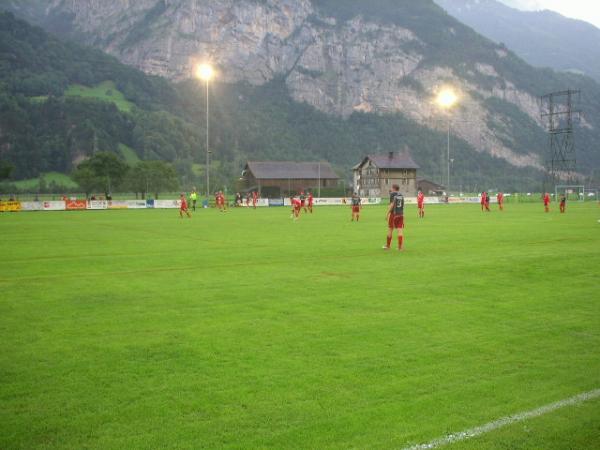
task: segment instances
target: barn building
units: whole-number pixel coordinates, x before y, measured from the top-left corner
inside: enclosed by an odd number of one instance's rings
[[[436,183],[422,178],[418,178],[417,181],[417,189],[422,191],[425,195],[429,195],[438,196],[445,195],[446,188],[442,185]]]
[[[406,196],[415,196],[417,189],[417,171],[419,167],[408,154],[404,154],[389,152],[388,154],[380,155],[368,155],[358,164],[353,169],[354,191],[358,193],[361,197],[379,197],[386,196],[391,189],[393,184],[398,184],[402,193]]]
[[[250,161],[246,165],[242,175],[242,185],[244,190],[257,190],[262,197],[278,198],[302,191],[311,191],[316,195],[321,188],[334,188],[338,186],[339,179],[328,162],[264,162]]]

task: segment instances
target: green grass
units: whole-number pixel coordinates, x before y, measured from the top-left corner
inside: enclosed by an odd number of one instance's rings
[[[81,85],[71,85],[65,93],[65,96],[74,96],[92,98],[114,103],[120,111],[130,112],[134,104],[126,100],[124,96],[116,87],[113,81],[105,81],[94,87],[89,87]]]
[[[365,207],[360,223],[351,223],[349,208],[323,207],[293,224],[287,208],[197,212],[191,220],[180,220],[176,210],[157,210],[0,214],[3,255],[0,265],[0,448],[90,448],[99,449],[182,448],[403,448],[600,387],[600,299],[597,276],[600,265],[600,211],[595,203],[571,204],[566,215],[543,213],[541,205],[512,205],[503,213],[481,214],[478,205],[429,206],[425,220],[417,221],[414,206],[407,208],[406,251],[381,251],[386,229],[383,207]],[[600,401],[595,400],[490,433],[450,448],[593,449],[600,440]]]
[[[204,170],[205,166],[206,165],[195,163],[192,164],[192,169],[193,173],[197,176],[204,176],[205,172]]]
[[[44,103],[48,98],[48,96],[47,95],[44,95],[40,96],[32,96],[27,98],[32,102],[37,103]]]
[[[128,164],[133,165],[134,165],[141,160],[140,159],[133,149],[124,144],[120,143],[119,146],[119,150],[123,158]]]
[[[64,187],[68,189],[75,188],[78,186],[68,175],[62,173],[56,172],[48,172],[43,174],[44,179],[47,184],[53,182],[58,186]],[[18,189],[23,190],[29,189],[34,190],[38,188],[40,179],[38,178],[34,178],[25,180],[15,181],[14,183]]]

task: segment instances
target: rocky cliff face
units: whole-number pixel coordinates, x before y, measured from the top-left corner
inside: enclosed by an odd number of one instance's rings
[[[43,14],[63,14],[71,20],[74,28],[93,44],[102,48],[126,63],[148,72],[177,80],[191,77],[196,62],[209,61],[218,68],[218,80],[226,82],[245,81],[254,84],[262,84],[276,77],[283,77],[293,97],[328,113],[347,116],[356,111],[380,113],[400,112],[419,122],[436,129],[445,129],[448,119],[452,121],[452,132],[467,141],[476,149],[507,160],[513,165],[541,167],[540,149],[515,149],[497,136],[493,124],[502,122],[504,117],[486,108],[485,98],[498,97],[514,105],[536,123],[541,124],[537,98],[498,75],[493,65],[482,62],[472,66],[471,74],[485,77],[486,83],[478,84],[449,67],[422,64],[424,43],[415,32],[392,23],[384,24],[358,16],[343,22],[320,13],[309,0],[116,0],[109,2],[98,0],[51,0]],[[431,100],[441,87],[449,84],[460,93],[460,105],[450,113],[442,111]],[[499,46],[495,56],[499,61],[507,55]]]

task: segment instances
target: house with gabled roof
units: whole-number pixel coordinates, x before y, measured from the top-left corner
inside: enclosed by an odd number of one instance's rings
[[[353,168],[354,191],[358,193],[361,197],[378,197],[387,196],[393,184],[398,184],[402,193],[406,196],[415,196],[417,189],[417,171],[420,167],[413,160],[408,153],[400,153],[391,152],[381,155],[368,155],[364,157],[362,161]]]
[[[312,191],[316,196],[321,188],[334,188],[338,186],[339,178],[328,162],[301,162],[267,161],[248,161],[241,176],[245,190],[257,190],[262,197],[278,197],[287,196],[291,193],[297,193],[301,191]]]

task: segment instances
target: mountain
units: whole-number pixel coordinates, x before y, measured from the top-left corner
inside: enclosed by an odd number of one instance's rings
[[[532,185],[542,177],[540,172],[547,149],[547,140],[543,130],[538,101],[540,95],[565,88],[580,88],[584,93],[581,104],[585,114],[576,132],[582,173],[590,174],[600,163],[596,149],[600,140],[600,86],[589,78],[530,67],[502,45],[491,42],[457,21],[430,0],[348,0],[340,3],[332,0],[195,0],[98,2],[91,0],[65,0],[9,2],[3,4],[61,35],[91,44],[148,73],[168,77],[181,98],[168,109],[183,121],[202,116],[202,101],[194,102],[185,89],[201,92],[196,81],[189,81],[195,61],[208,59],[218,68],[218,81],[211,84],[222,134],[214,137],[223,148],[223,163],[253,155],[302,159],[317,157],[328,159],[345,172],[367,152],[407,149],[423,168],[422,174],[443,182],[446,164],[444,135],[450,119],[452,123],[453,179],[467,187],[480,183]],[[452,86],[460,94],[460,104],[447,114],[434,105],[431,98],[444,86]],[[238,122],[244,123],[249,133],[240,132]]]
[[[496,0],[436,0],[436,2],[450,14],[480,33],[496,42],[501,42],[530,64],[540,67],[548,67],[562,71],[572,71],[588,75],[600,81],[600,29],[586,22],[568,18],[551,11],[522,11],[507,6]]]

